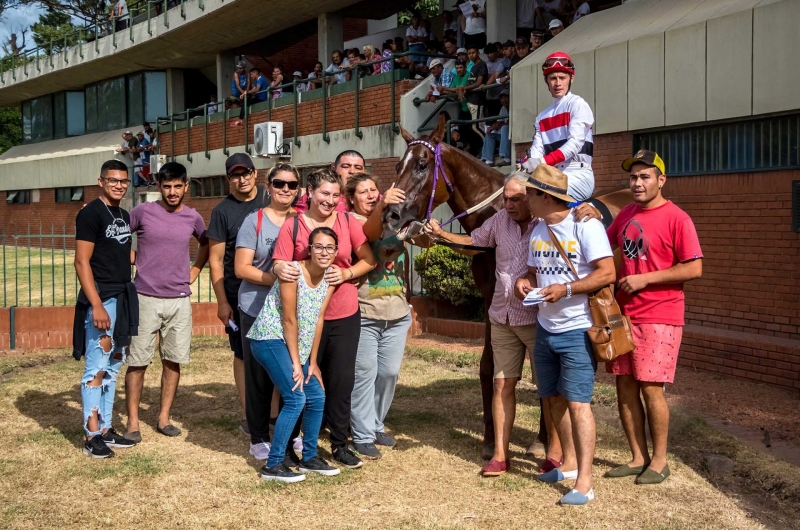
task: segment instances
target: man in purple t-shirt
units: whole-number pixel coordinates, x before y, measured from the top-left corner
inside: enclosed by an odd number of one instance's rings
[[[209,245],[203,218],[193,209],[182,204],[188,185],[188,178],[185,167],[179,163],[171,162],[162,166],[157,175],[158,188],[162,196],[160,201],[139,204],[131,212],[131,232],[137,235],[137,250],[131,254],[136,268],[135,284],[139,301],[139,335],[131,339],[126,378],[126,397],[128,420],[126,438],[136,441],[142,441],[139,426],[139,406],[146,368],[153,360],[156,335],[159,335],[159,349],[162,361],[161,399],[157,430],[168,437],[181,435],[180,429],[170,423],[170,411],[180,378],[180,365],[189,362],[192,329],[191,284],[195,281],[208,259]],[[189,245],[194,237],[200,244],[195,263],[190,267]]]

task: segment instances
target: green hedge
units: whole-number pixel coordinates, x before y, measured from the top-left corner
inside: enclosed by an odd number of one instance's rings
[[[421,279],[422,286],[427,295],[435,299],[448,302],[455,306],[472,306],[481,305],[482,297],[475,283],[470,267],[472,258],[458,253],[445,246],[435,246],[414,257],[414,266]]]

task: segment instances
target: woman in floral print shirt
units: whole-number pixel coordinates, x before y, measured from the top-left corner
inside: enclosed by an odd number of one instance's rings
[[[340,472],[317,456],[317,443],[325,401],[324,387],[317,361],[317,357],[325,314],[335,287],[324,280],[325,271],[333,262],[338,250],[338,236],[329,227],[320,227],[312,231],[309,237],[308,256],[307,260],[290,262],[301,272],[296,282],[278,281],[279,288],[271,289],[248,335],[253,355],[268,373],[280,393],[284,403],[276,422],[269,457],[261,473],[262,479],[286,482],[298,482],[305,479],[304,473],[313,472],[328,476],[336,475]],[[285,451],[293,429],[302,412],[303,445],[302,460],[296,473],[284,464]]]

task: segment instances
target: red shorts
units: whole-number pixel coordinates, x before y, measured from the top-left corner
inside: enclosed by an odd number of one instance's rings
[[[683,327],[665,324],[632,324],[632,332],[636,347],[633,352],[618,357],[610,362],[606,363],[606,372],[617,375],[632,375],[637,381],[652,382],[673,383],[682,336]]]

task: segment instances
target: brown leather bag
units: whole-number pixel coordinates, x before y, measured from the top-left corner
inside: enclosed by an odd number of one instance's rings
[[[613,284],[609,284],[588,295],[593,325],[587,332],[593,347],[594,354],[598,362],[606,362],[634,350],[635,346],[632,334],[630,318],[621,314],[621,310],[614,296]],[[553,232],[548,226],[547,228],[554,245],[577,279],[580,279],[576,269]]]

